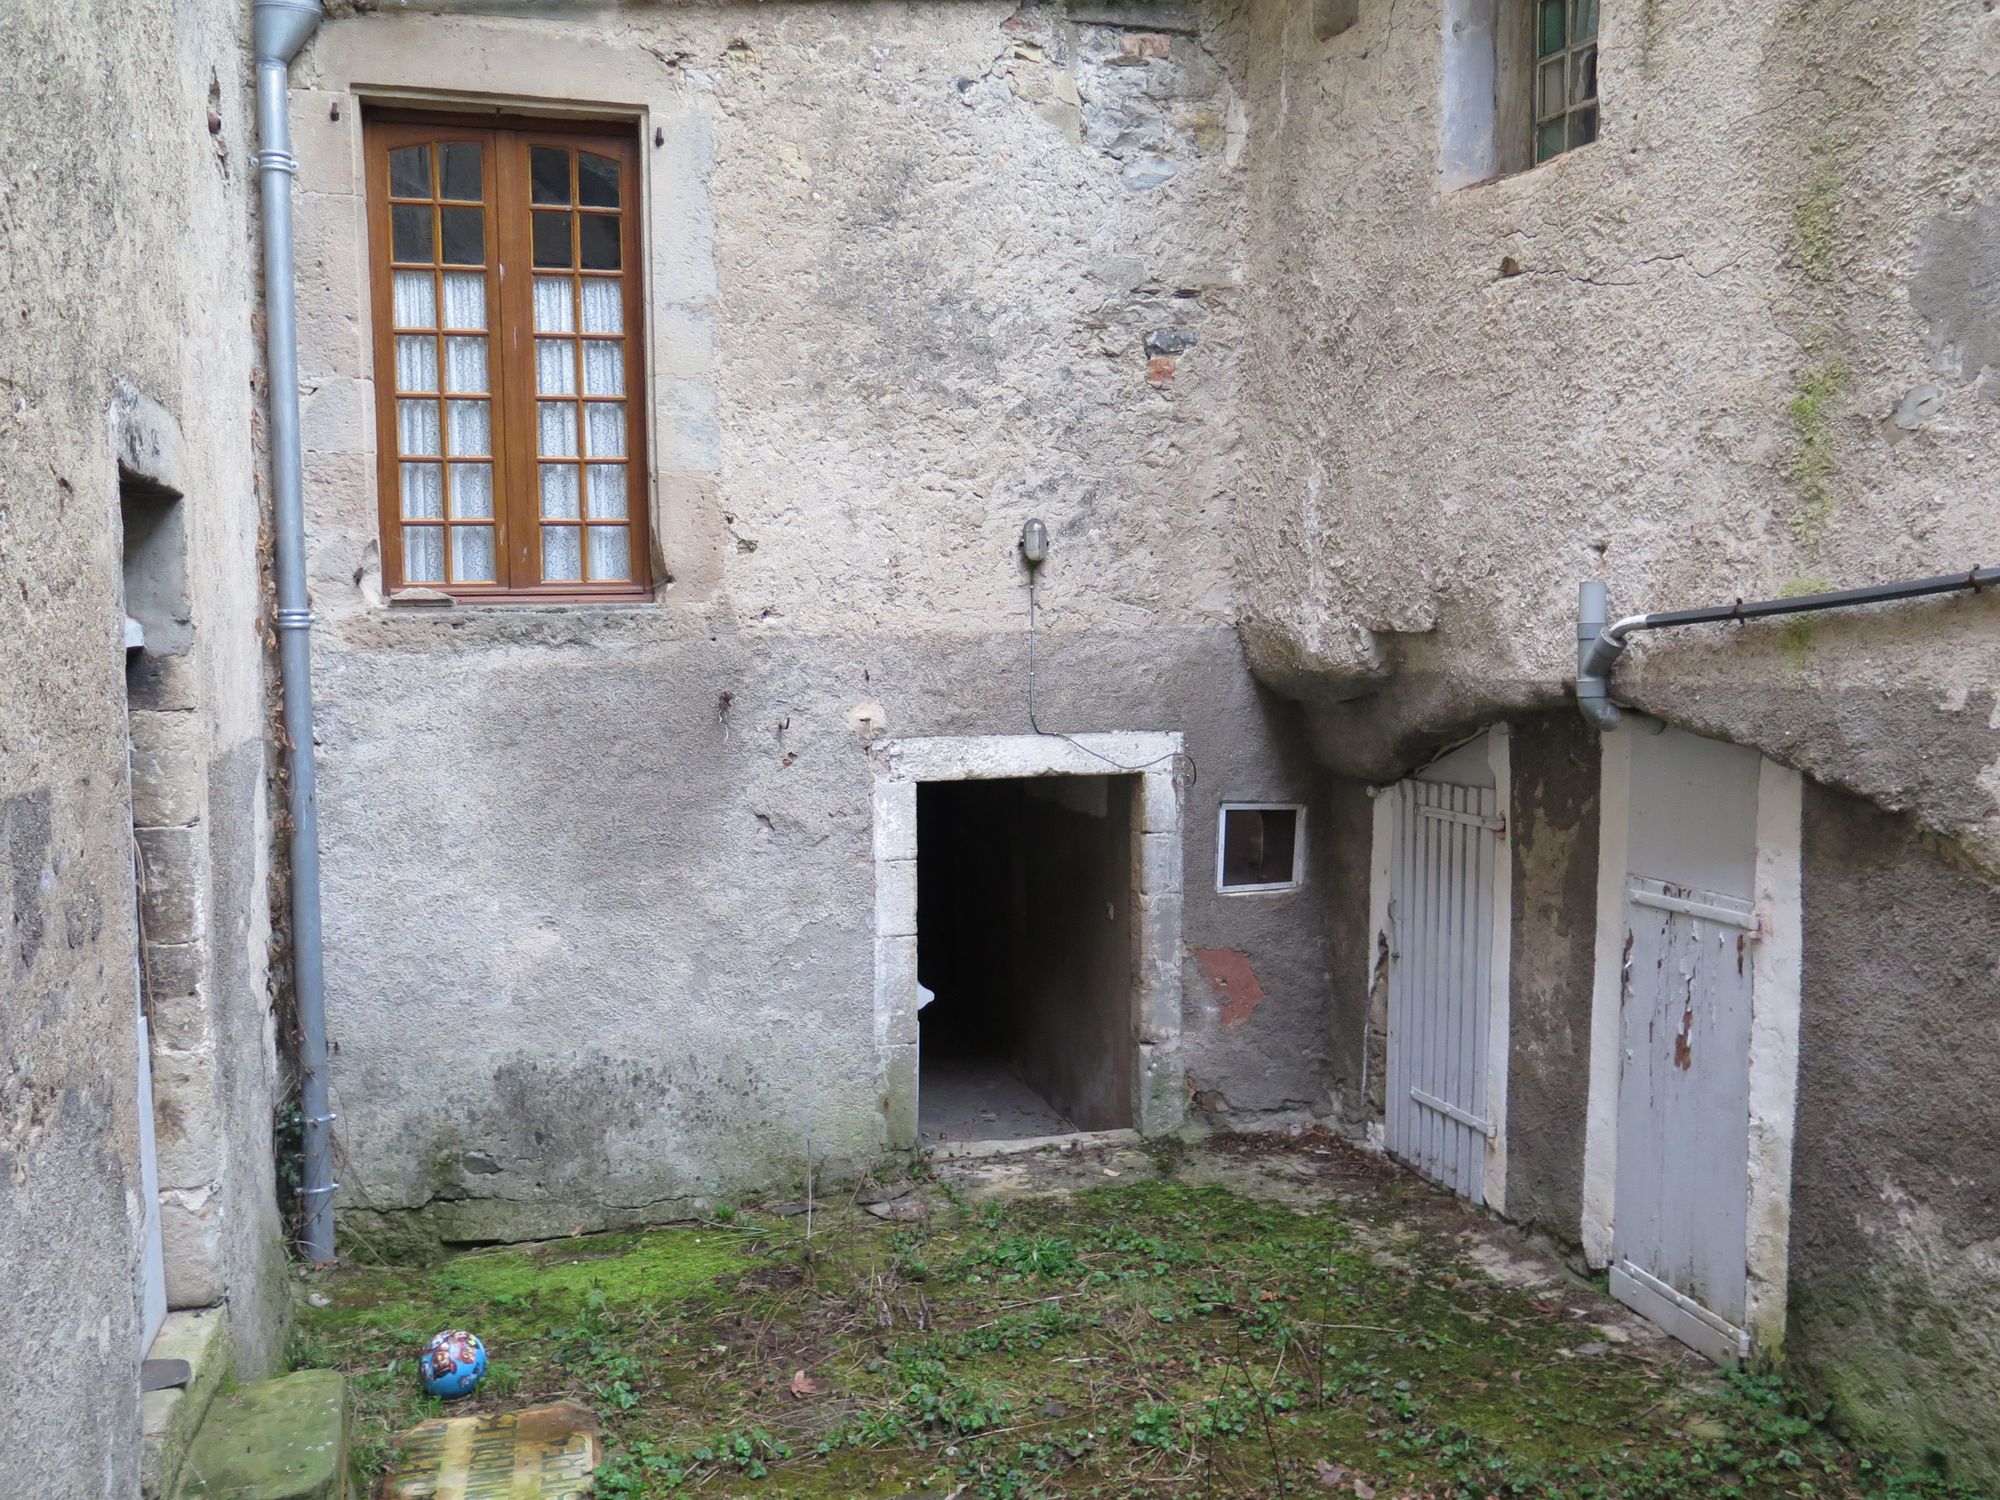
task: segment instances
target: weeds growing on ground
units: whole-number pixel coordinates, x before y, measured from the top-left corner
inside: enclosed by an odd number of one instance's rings
[[[1150,1179],[987,1202],[934,1190],[931,1221],[893,1227],[847,1208],[819,1212],[809,1250],[800,1223],[740,1207],[699,1226],[460,1256],[435,1271],[357,1269],[315,1279],[326,1305],[302,1307],[295,1364],[336,1364],[352,1376],[364,1461],[378,1469],[393,1460],[395,1434],[439,1409],[416,1385],[414,1353],[440,1327],[469,1326],[487,1341],[495,1373],[463,1411],[568,1397],[597,1411],[610,1449],[596,1486],[605,1500],[649,1500],[694,1493],[787,1496],[1101,1496],[1184,1492],[1200,1496],[1540,1497],[1544,1500],[1804,1500],[1955,1500],[1970,1493],[1849,1450],[1785,1387],[1765,1375],[1717,1375],[1671,1344],[1631,1339],[1622,1315],[1581,1282],[1504,1286],[1474,1264],[1478,1221],[1454,1204],[1329,1141],[1300,1148],[1267,1194],[1257,1147],[1175,1149]],[[1131,1152],[1119,1171],[1139,1177],[1148,1158]]]

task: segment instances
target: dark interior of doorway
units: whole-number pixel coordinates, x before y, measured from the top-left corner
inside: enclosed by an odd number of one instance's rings
[[[935,996],[920,1012],[919,1125],[923,1141],[1014,1139],[1129,1126],[1132,1122],[1132,866],[1130,834],[1134,777],[1106,776],[924,783],[918,790],[918,943],[920,980]]]

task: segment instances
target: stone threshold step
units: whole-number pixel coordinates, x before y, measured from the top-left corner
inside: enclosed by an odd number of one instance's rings
[[[148,1361],[185,1361],[188,1377],[176,1385],[143,1392],[141,1399],[142,1445],[142,1495],[145,1500],[165,1500],[174,1493],[188,1450],[227,1374],[230,1356],[226,1308],[219,1306],[206,1309],[176,1311],[168,1315],[147,1354]]]
[[[336,1371],[310,1370],[242,1386],[217,1397],[188,1454],[176,1500],[345,1500],[349,1492],[348,1403],[344,1378]]]

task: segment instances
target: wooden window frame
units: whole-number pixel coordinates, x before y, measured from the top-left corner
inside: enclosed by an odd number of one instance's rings
[[[1601,128],[1597,72],[1602,0],[1530,0],[1528,83],[1529,157],[1531,164],[1538,165],[1597,141]],[[1546,11],[1559,10],[1563,36],[1560,46],[1548,47]],[[1561,139],[1545,149],[1542,133],[1553,130]],[[1546,79],[1553,81],[1559,95],[1551,102]]]
[[[378,512],[385,592],[435,588],[465,602],[588,603],[643,601],[653,599],[644,360],[641,157],[636,126],[612,122],[382,109],[363,116],[371,323],[376,387]],[[390,152],[402,146],[477,141],[483,148],[487,349],[496,576],[493,582],[441,583],[406,578],[396,352],[395,285],[391,231]],[[539,426],[537,409],[530,152],[539,144],[610,157],[620,163],[619,256],[625,458],[625,495],[629,580],[542,580]],[[563,398],[577,403],[578,526],[588,520],[583,473],[593,460],[583,452],[587,405],[580,371],[575,393]],[[442,270],[434,294],[440,342],[436,385],[446,385]],[[586,275],[573,237],[570,268],[542,270],[581,281]],[[573,315],[578,363],[590,337]],[[447,394],[439,391],[439,429],[448,424]],[[588,536],[579,531],[579,552],[588,557]],[[571,208],[578,226],[588,205]]]

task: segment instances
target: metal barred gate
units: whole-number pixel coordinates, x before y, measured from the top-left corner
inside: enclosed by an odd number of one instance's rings
[[[1398,784],[1390,873],[1392,950],[1388,998],[1389,1033],[1385,1128],[1388,1151],[1475,1204],[1483,1204],[1487,1144],[1497,1133],[1488,1108],[1488,1063],[1494,974],[1494,877],[1500,819],[1495,789],[1410,780]]]

